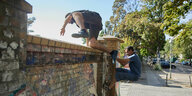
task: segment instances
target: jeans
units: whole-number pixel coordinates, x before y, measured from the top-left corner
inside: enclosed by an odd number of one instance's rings
[[[138,76],[134,73],[129,70],[122,68],[116,68],[116,80],[117,82],[123,80],[137,81],[139,78],[139,76]]]

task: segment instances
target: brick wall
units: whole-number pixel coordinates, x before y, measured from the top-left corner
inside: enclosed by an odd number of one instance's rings
[[[7,96],[12,92],[16,90],[21,87],[24,82],[25,82],[23,78],[24,78],[24,74],[23,73],[20,69],[21,66],[19,65],[23,65],[25,64],[26,50],[25,45],[26,47],[26,41],[27,35],[26,37],[27,29],[27,13],[30,13],[32,8],[30,4],[29,4],[23,0],[0,0],[0,96]]]
[[[107,91],[103,90],[102,85],[105,80],[110,80],[115,75],[112,71],[114,68],[111,63],[111,57],[105,53],[91,48],[86,47],[58,41],[32,36],[27,35],[27,13],[32,13],[32,6],[24,0],[0,0],[0,96],[57,96],[113,96],[115,91]]]
[[[27,62],[24,66],[24,69],[26,73],[26,78],[27,86],[32,86],[31,89],[32,90],[38,95],[48,95],[53,96],[51,95],[60,96],[90,96],[94,94],[101,94],[97,96],[102,96],[104,94],[102,91],[102,87],[103,67],[103,63],[104,61],[102,52],[94,49],[82,46],[56,41],[38,37],[30,36],[28,36],[27,55]]]
[[[26,58],[26,63],[20,63],[18,69],[14,72],[6,74],[18,74],[11,77],[15,78],[19,77],[14,81],[22,81],[16,85],[11,82],[7,82],[8,85],[7,88],[12,88],[14,89],[5,94],[6,91],[2,87],[1,91],[1,95],[7,96],[7,94],[11,95],[24,94],[24,96],[31,96],[32,94],[35,96],[95,96],[112,96],[110,91],[105,91],[102,87],[104,80],[109,80],[112,78],[112,74],[111,69],[112,69],[111,62],[111,57],[105,53],[88,47],[76,45],[64,42],[61,42],[33,36],[27,35]],[[4,70],[1,71],[4,72]]]

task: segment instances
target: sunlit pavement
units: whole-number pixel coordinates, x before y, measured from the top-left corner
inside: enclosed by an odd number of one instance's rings
[[[169,74],[168,78],[169,76],[169,83],[168,81],[169,86],[173,86],[171,85],[175,86],[179,86],[185,88],[190,88],[190,81],[189,76],[192,76],[192,67],[190,66],[183,65],[179,64],[173,64],[176,65],[177,68],[176,69],[172,69],[171,74],[171,80],[170,77],[170,70],[168,69],[164,69],[163,72]],[[162,78],[164,78],[163,76]]]
[[[147,66],[149,65],[143,65],[142,75],[140,80],[136,82],[126,83],[128,82],[120,82],[120,96],[191,96],[192,92],[192,88],[189,85],[189,75],[192,71],[191,72],[192,67],[179,65],[175,65],[177,66],[177,68],[172,70],[172,79],[168,81],[168,87],[166,87],[166,73],[170,72],[169,71],[169,69],[165,69],[161,72],[155,71],[151,69]],[[184,70],[186,71],[183,71]],[[169,75],[168,76],[169,78]]]

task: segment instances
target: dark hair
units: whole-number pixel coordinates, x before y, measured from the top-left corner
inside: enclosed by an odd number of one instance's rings
[[[128,46],[127,48],[129,52],[130,50],[134,51],[134,50],[133,46]]]
[[[65,18],[70,15],[73,13],[67,13],[65,16]]]

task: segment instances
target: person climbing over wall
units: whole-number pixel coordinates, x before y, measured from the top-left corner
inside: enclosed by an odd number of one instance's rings
[[[87,42],[87,46],[89,46],[95,49],[96,49],[106,52],[110,54],[113,60],[114,63],[116,60],[116,59],[118,52],[117,50],[111,50],[100,44],[97,40],[97,38],[99,34],[100,30],[102,30],[102,19],[100,15],[99,14],[99,13],[93,11],[85,10],[79,10],[77,11],[76,11],[66,14],[64,24],[61,30],[60,35],[63,36],[64,36],[65,30],[67,24],[71,24],[75,23],[80,29],[81,30],[77,33],[72,34],[72,37],[77,38],[86,38]],[[88,34],[87,29],[89,29],[89,33]]]

